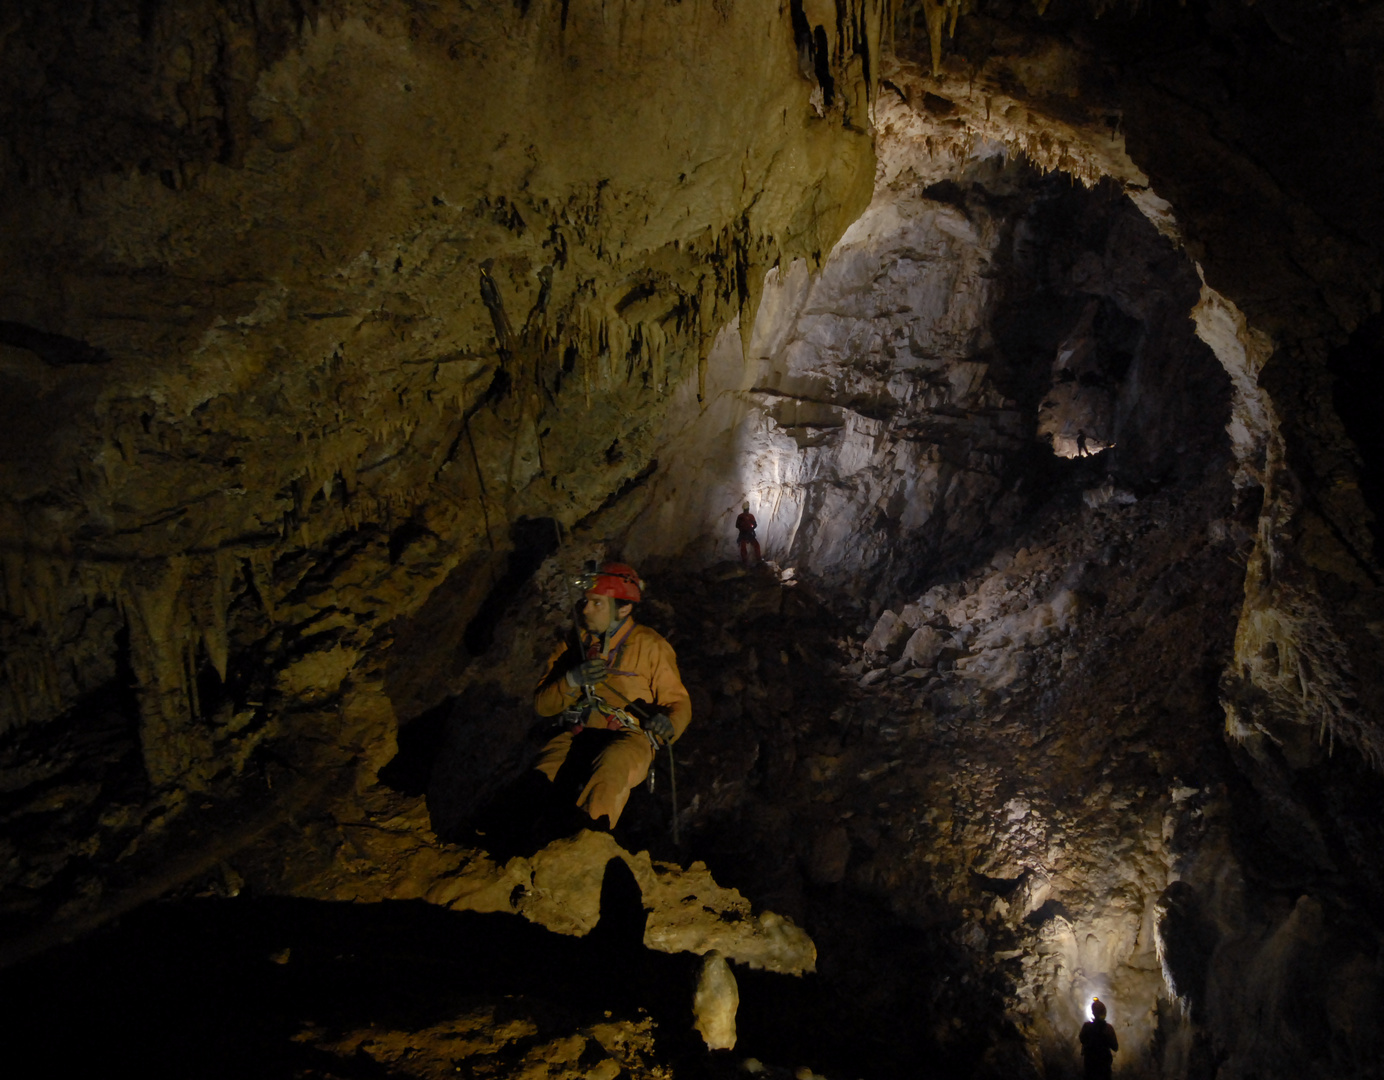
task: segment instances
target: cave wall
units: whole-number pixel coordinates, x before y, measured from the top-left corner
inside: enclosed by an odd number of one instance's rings
[[[1208,4],[1092,22],[1076,5],[1053,5],[1043,25],[1020,5],[998,4],[964,18],[930,91],[958,105],[967,127],[981,133],[1025,110],[1106,131],[1138,170],[1106,157],[1144,212],[1194,259],[1203,284],[1193,312],[1199,335],[1220,359],[1234,387],[1229,434],[1235,457],[1233,510],[1207,534],[1247,561],[1245,596],[1219,698],[1232,763],[1222,772],[1225,791],[1199,810],[1185,841],[1173,840],[1172,885],[1159,903],[1160,954],[1168,991],[1179,1003],[1162,1017],[1162,1068],[1168,1076],[1335,1072],[1373,1074],[1378,1027],[1355,1009],[1378,1002],[1379,927],[1365,912],[1378,875],[1366,836],[1377,836],[1378,656],[1376,524],[1367,434],[1342,422],[1348,385],[1369,394],[1364,355],[1377,367],[1373,330],[1382,268],[1376,208],[1359,195],[1358,177],[1377,169],[1379,5]],[[1287,65],[1307,72],[1292,94],[1269,105],[1264,80]],[[1050,155],[1065,152],[1061,133],[1035,142]]]
[[[219,845],[120,895],[130,905],[270,834],[261,881],[311,894],[344,857],[367,877],[375,848],[342,856],[321,808],[329,791],[414,845],[415,864],[397,881],[333,883],[333,896],[418,895],[441,866],[417,806],[399,814],[368,783],[394,752],[394,728],[478,680],[476,658],[512,657],[502,690],[516,694],[542,642],[512,623],[491,640],[467,636],[475,613],[503,614],[504,581],[550,531],[570,559],[610,546],[651,565],[683,556],[700,565],[730,555],[729,520],[743,495],[783,507],[762,515],[770,554],[831,585],[893,601],[943,548],[895,544],[942,499],[946,470],[977,478],[947,541],[960,551],[1012,518],[1001,500],[1023,469],[969,455],[1020,450],[1002,415],[1040,405],[1052,350],[1023,355],[1025,378],[910,390],[895,370],[961,370],[1004,329],[1004,303],[1033,299],[980,265],[1023,244],[1012,210],[957,195],[1002,156],[1125,196],[1193,264],[1158,309],[1137,307],[1119,259],[1062,263],[1066,288],[1152,326],[1191,319],[1229,378],[1233,495],[1205,525],[1209,556],[1246,562],[1245,598],[1218,708],[1191,694],[1166,722],[1226,725],[1234,766],[1139,822],[1145,860],[1108,936],[1126,951],[1086,957],[1052,919],[1044,979],[1069,961],[1061,1023],[1076,1006],[1070,964],[1121,962],[1139,971],[1141,1001],[1161,1001],[1164,1070],[1249,1076],[1323,1060],[1322,1046],[1344,1046],[1341,1068],[1369,1067],[1379,936],[1360,899],[1377,893],[1369,796],[1379,752],[1379,573],[1357,446],[1334,407],[1331,364],[1350,346],[1369,356],[1382,271],[1372,178],[1377,160],[1377,5],[1324,4],[1306,21],[1286,2],[1216,3],[1093,24],[1083,5],[989,5],[962,18],[946,53],[900,31],[897,66],[879,64],[888,20],[878,6],[534,3],[476,11],[343,1],[332,5],[23,5],[3,41],[4,217],[0,302],[3,691],[7,788],[41,807],[77,846],[20,852],[6,862],[7,913],[36,918],[112,907],[84,859],[121,857],[128,878],[193,790],[260,799],[229,819]],[[1216,441],[1177,445],[1183,421],[1138,345],[1114,406],[1123,483],[1158,485]],[[141,783],[120,786],[71,775],[96,744],[133,717]],[[958,316],[948,342],[903,340],[899,330],[944,310]],[[1352,1000],[1334,1014],[1294,1008],[1291,985]],[[1297,95],[1270,94],[1262,80],[1290,65],[1307,72]],[[876,279],[909,300],[898,312],[868,307]],[[1042,341],[1060,345],[1081,316],[1061,306]],[[871,871],[879,891],[899,893],[886,844]],[[1161,594],[1123,597],[1132,623],[1157,612]],[[977,424],[980,443],[937,438],[942,422]],[[559,566],[548,566],[549,617],[560,609]],[[1065,1037],[1052,1019],[1029,1032],[1054,1047]],[[972,288],[965,305],[942,295],[955,279]],[[294,811],[292,846],[271,831]],[[945,287],[908,291],[945,267]],[[1016,874],[1003,851],[981,869]]]
[[[478,613],[495,618],[537,535],[558,538],[649,472],[669,399],[682,388],[698,399],[715,336],[744,312],[750,326],[765,271],[780,260],[819,260],[869,200],[874,157],[866,117],[874,91],[881,13],[877,4],[849,5],[803,35],[792,11],[741,3],[612,5],[562,2],[473,8],[399,3],[19,5],[7,19],[0,89],[4,199],[0,267],[0,562],[0,723],[10,830],[2,881],[9,959],[159,895],[309,808],[345,799],[357,819],[377,769],[395,757],[395,726],[439,703],[486,643],[466,634]],[[307,887],[314,861],[276,862],[283,888]],[[430,645],[409,664],[389,665],[394,639]],[[310,826],[304,840],[317,853],[324,834]]]
[[[915,113],[902,101],[888,99],[877,110],[879,152],[884,159],[914,156],[915,167],[900,175],[881,172],[872,204],[842,238],[816,276],[802,263],[769,273],[746,363],[730,338],[712,357],[707,410],[669,413],[691,419],[669,439],[668,464],[650,482],[646,508],[624,535],[625,548],[640,557],[673,551],[700,564],[736,556],[733,522],[743,499],[752,503],[766,556],[843,596],[897,595],[994,545],[1050,487],[1051,455],[1074,458],[1083,424],[1089,454],[1118,446],[1102,460],[1112,484],[1147,486],[1202,467],[1223,450],[1195,413],[1223,392],[1204,378],[1206,349],[1189,318],[1201,286],[1190,263],[1113,183],[1090,190],[1059,174],[1046,177],[1003,144],[981,139],[961,161],[922,155],[899,131]],[[1066,366],[1076,341],[1086,367],[1078,374]]]
[[[868,277],[882,262],[849,261],[894,175],[961,181],[988,142],[1088,181],[1109,177],[1175,246],[1154,260],[1101,261],[1060,232],[1041,247],[1077,289],[1147,326],[1192,322],[1224,373],[1207,373],[1194,347],[1178,357],[1131,339],[1126,382],[1109,401],[1121,429],[1111,472],[1143,493],[1192,474],[1228,448],[1233,495],[1205,525],[1207,541],[1248,567],[1232,657],[1223,671],[1219,706],[1178,707],[1177,724],[1224,729],[1231,751],[1197,794],[1173,784],[1170,813],[1124,930],[1098,926],[1094,939],[1114,951],[1102,958],[1077,939],[1038,948],[1059,963],[1034,984],[1044,1001],[1077,970],[1120,970],[1127,1005],[1138,1014],[1144,1067],[1173,1075],[1239,1075],[1336,1069],[1370,1076],[1379,1034],[1366,1014],[1378,1000],[1379,925],[1364,913],[1379,881],[1369,838],[1378,835],[1377,788],[1379,601],[1371,469],[1365,404],[1332,375],[1368,393],[1376,354],[1380,261],[1372,208],[1361,201],[1354,177],[1375,164],[1371,51],[1378,11],[1324,5],[1309,25],[1289,6],[1216,4],[1145,27],[1138,19],[1093,27],[1070,4],[1040,31],[1005,5],[996,19],[972,18],[950,63],[929,80],[907,65],[885,67],[876,204],[840,244],[819,280],[778,272],[744,364],[727,385],[740,455],[733,476],[706,494],[670,472],[649,485],[705,498],[688,550],[707,560],[732,556],[729,525],[742,494],[770,508],[781,491],[792,492],[785,527],[767,510],[770,555],[845,590],[872,595],[870,539],[859,523],[874,520],[894,449],[884,424],[849,415],[871,394],[882,400],[891,373],[862,370],[916,309],[886,270],[873,281],[888,296],[852,336],[837,282],[848,266]],[[785,327],[809,328],[796,347],[813,362],[837,344],[831,376],[789,400],[764,400],[763,383],[787,382],[793,359],[771,359]],[[1314,69],[1279,127],[1263,116],[1262,78],[1291,56]],[[1284,145],[1285,132],[1306,132],[1319,116],[1336,141],[1304,140],[1347,179],[1336,189]],[[1232,390],[1226,442],[1194,419],[1225,378]],[[931,509],[916,468],[901,469],[895,482],[903,515]],[[1050,1028],[1041,1016],[1029,1031],[1058,1069],[1072,1011]],[[890,657],[933,611],[904,606]],[[814,480],[828,492],[816,515],[799,511]],[[1102,907],[1097,886],[1068,931]],[[661,538],[686,539],[664,509]],[[901,579],[885,577],[875,600],[898,594]],[[1159,297],[1139,290],[1150,279],[1175,285]],[[1128,254],[1129,236],[1114,232],[1109,253]],[[710,440],[688,434],[678,446],[698,450]],[[1342,161],[1338,147],[1358,146],[1359,160]],[[1119,489],[1091,489],[1092,507]],[[947,264],[934,246],[927,272]],[[993,309],[983,322],[988,335],[998,332]],[[1181,278],[1166,266],[1187,258]]]
[[[5,39],[6,190],[3,230],[5,674],[4,727],[55,718],[104,677],[124,626],[126,662],[140,690],[143,755],[153,784],[207,784],[279,725],[249,701],[329,700],[389,619],[412,609],[455,566],[466,565],[475,607],[503,572],[513,524],[527,517],[576,522],[648,464],[669,393],[698,375],[717,330],[754,305],[765,269],[782,259],[819,259],[868,199],[873,154],[865,119],[881,20],[877,6],[856,6],[829,26],[830,107],[811,64],[803,75],[789,13],[750,5],[572,5],[567,2],[470,11],[389,4],[21,6]],[[225,681],[248,652],[280,669],[228,701],[196,701],[197,674],[210,666]]]

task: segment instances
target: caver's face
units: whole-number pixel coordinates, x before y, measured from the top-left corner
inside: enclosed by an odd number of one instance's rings
[[[587,630],[595,634],[603,634],[613,625],[629,614],[631,605],[623,604],[618,607],[615,598],[599,594],[587,593],[582,606],[582,621]]]

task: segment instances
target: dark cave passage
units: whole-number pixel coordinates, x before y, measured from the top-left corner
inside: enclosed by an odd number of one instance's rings
[[[1384,431],[1377,419],[1377,403],[1384,399],[1384,315],[1377,315],[1361,324],[1347,344],[1333,352],[1328,367],[1333,378],[1332,402],[1363,462],[1359,480],[1361,492],[1372,516],[1373,553],[1377,562],[1384,553],[1384,530],[1379,523],[1384,522]]]

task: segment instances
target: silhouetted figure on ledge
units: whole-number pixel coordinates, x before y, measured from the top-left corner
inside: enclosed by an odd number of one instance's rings
[[[1077,432],[1076,441],[1078,456],[1083,457],[1089,456],[1089,452],[1087,446],[1086,435],[1083,429]]]
[[[1083,1024],[1079,1036],[1083,1056],[1085,1080],[1111,1080],[1113,1059],[1113,1054],[1118,1048],[1118,1040],[1113,1028],[1106,1021],[1107,1007],[1096,997],[1091,1004],[1092,1019]]]
[[[756,535],[757,521],[754,515],[750,511],[750,505],[747,500],[743,505],[742,513],[736,519],[735,526],[738,531],[738,544],[741,563],[745,566],[749,566],[748,551],[752,546],[756,563],[762,561],[761,549]]]

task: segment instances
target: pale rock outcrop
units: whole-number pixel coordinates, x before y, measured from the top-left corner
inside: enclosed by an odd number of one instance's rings
[[[745,358],[721,354],[719,363],[732,365],[718,380],[708,415],[679,426],[669,444],[672,466],[650,486],[649,507],[634,523],[626,540],[636,552],[682,544],[687,553],[708,561],[734,553],[731,523],[744,497],[756,515],[765,555],[815,579],[838,583],[855,572],[899,574],[896,533],[917,542],[945,547],[990,525],[992,504],[1003,494],[1005,455],[1019,448],[1022,425],[1010,402],[987,375],[985,318],[992,300],[992,255],[1003,233],[1002,223],[926,198],[915,188],[878,188],[870,209],[848,230],[815,280],[804,262],[781,266],[769,275]],[[980,171],[1000,168],[997,148],[980,147],[970,166]],[[715,461],[722,479],[710,487],[696,481],[696,470]]]
[[[798,975],[815,970],[817,952],[809,935],[791,921],[771,911],[754,912],[747,898],[717,884],[702,862],[685,868],[653,862],[648,852],[627,852],[607,833],[588,831],[551,843],[528,858],[516,856],[500,866],[481,853],[436,844],[416,819],[424,812],[418,806],[379,827],[343,823],[352,854],[297,888],[298,894],[356,901],[417,898],[458,911],[514,913],[557,933],[583,936],[599,923],[602,885],[609,860],[620,859],[628,866],[641,891],[648,914],[643,936],[646,947],[660,951],[718,955],[753,968]]]
[[[693,1001],[694,1024],[709,1050],[733,1049],[737,1039],[735,1020],[739,1004],[739,993],[735,977],[724,957],[714,951],[704,957]]]

